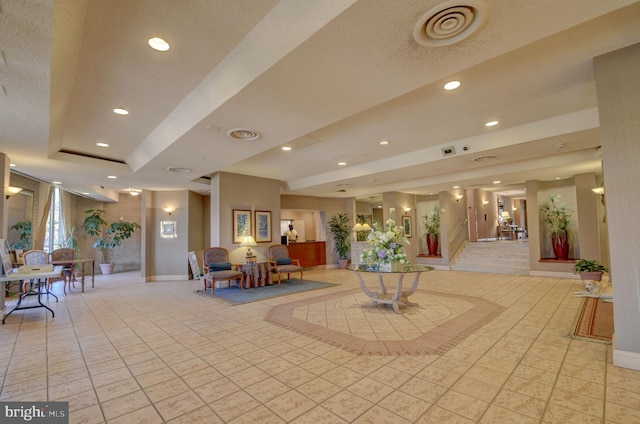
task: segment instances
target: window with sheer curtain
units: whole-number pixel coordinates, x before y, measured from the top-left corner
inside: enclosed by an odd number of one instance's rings
[[[52,193],[45,233],[44,245],[43,249],[49,253],[56,249],[64,246],[66,235],[66,230],[64,222],[63,213],[62,191],[58,187],[54,187]]]

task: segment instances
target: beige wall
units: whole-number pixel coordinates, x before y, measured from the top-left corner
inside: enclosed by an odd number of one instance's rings
[[[607,222],[610,244],[611,277],[613,286],[615,335],[614,341],[613,364],[640,370],[640,338],[637,333],[640,326],[640,255],[638,245],[640,238],[640,191],[637,186],[640,179],[640,143],[638,139],[640,132],[640,78],[640,43],[596,58],[594,64],[601,130],[605,193],[607,204]]]

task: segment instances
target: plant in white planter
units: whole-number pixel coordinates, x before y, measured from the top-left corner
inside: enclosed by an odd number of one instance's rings
[[[575,264],[573,268],[573,272],[580,275],[581,280],[586,280],[601,281],[602,274],[609,271],[605,266],[596,260],[582,259],[578,259]]]
[[[101,261],[100,265],[103,274],[108,274],[112,273],[116,263],[108,261],[107,252],[111,250],[115,247],[121,245],[124,240],[131,238],[135,230],[142,227],[135,222],[119,221],[108,224],[103,217],[105,212],[101,209],[90,209],[84,212],[88,214],[83,223],[82,227],[89,237],[97,237],[91,247],[101,250]]]

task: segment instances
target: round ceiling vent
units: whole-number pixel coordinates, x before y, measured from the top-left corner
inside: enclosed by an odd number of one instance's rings
[[[233,139],[238,140],[250,141],[259,139],[261,135],[258,132],[246,129],[232,129],[227,132],[228,136]]]
[[[486,4],[481,0],[464,0],[464,4],[459,0],[450,0],[431,9],[423,15],[415,25],[413,33],[414,38],[418,44],[425,46],[444,46],[453,44],[461,41],[467,38],[477,31],[486,19]]]

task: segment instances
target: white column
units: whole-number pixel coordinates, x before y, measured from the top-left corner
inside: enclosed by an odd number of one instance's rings
[[[603,170],[610,246],[611,278],[613,286],[615,332],[613,365],[640,370],[640,339],[638,333],[640,326],[640,251],[637,246],[640,241],[640,192],[638,186],[640,179],[640,112],[640,44],[636,44],[595,58],[594,66],[602,143]]]

